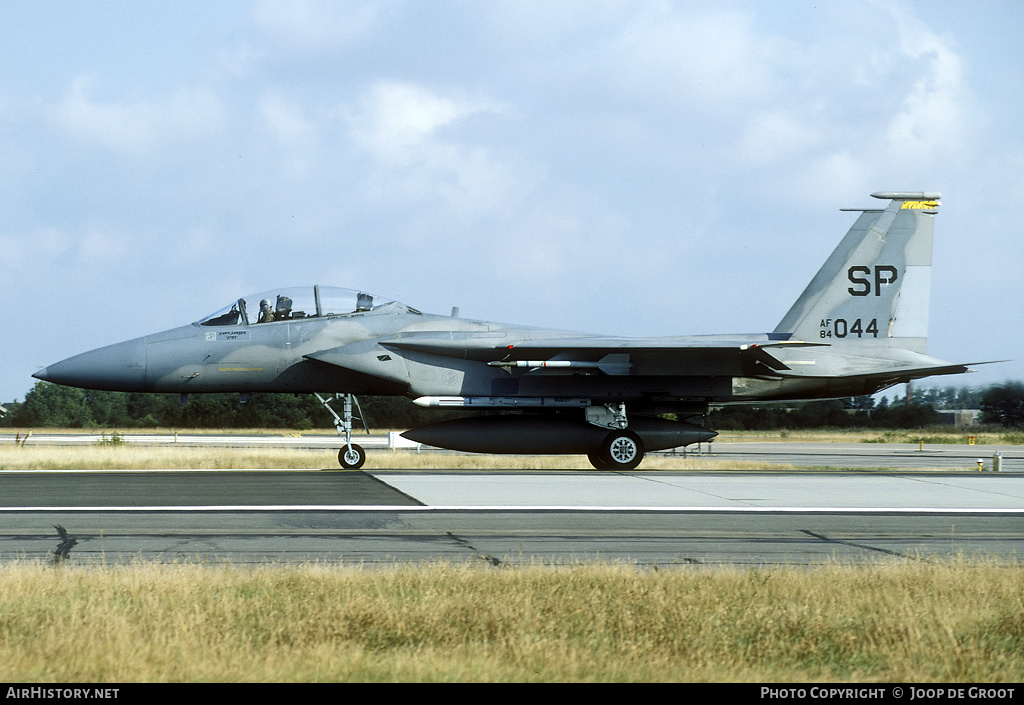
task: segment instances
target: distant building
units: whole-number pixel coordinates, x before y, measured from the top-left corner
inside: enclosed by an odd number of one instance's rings
[[[938,410],[937,412],[942,418],[943,424],[953,426],[957,428],[969,427],[978,425],[981,411],[976,409],[969,409],[967,410]]]

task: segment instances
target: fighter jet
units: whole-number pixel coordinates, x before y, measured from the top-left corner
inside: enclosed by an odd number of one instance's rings
[[[645,338],[613,337],[497,323],[424,313],[409,306],[359,291],[315,285],[250,294],[191,324],[80,354],[38,371],[35,378],[88,389],[189,394],[216,392],[268,392],[315,393],[333,415],[345,442],[338,455],[343,468],[361,468],[366,454],[352,439],[354,395],[401,395],[424,407],[497,412],[439,422],[404,432],[406,438],[436,447],[479,453],[586,454],[597,469],[636,469],[646,452],[686,446],[718,435],[701,421],[711,405],[864,396],[919,378],[967,372],[967,365],[948,363],[926,355],[933,225],[941,194],[925,192],[880,192],[871,195],[887,203],[881,208],[860,209],[851,229],[771,333]],[[344,400],[342,414],[329,407],[334,399]]]

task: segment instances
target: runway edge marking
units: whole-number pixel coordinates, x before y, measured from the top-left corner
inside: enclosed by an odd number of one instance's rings
[[[490,513],[505,512],[617,513],[635,512],[656,513],[734,513],[789,514],[969,514],[1024,515],[1024,508],[989,508],[825,507],[668,507],[525,505],[448,505],[426,506],[404,505],[165,505],[161,506],[89,506],[58,507],[46,506],[0,507],[0,513],[157,513],[218,512],[304,512],[315,511],[338,512],[408,512],[423,513],[468,512]]]

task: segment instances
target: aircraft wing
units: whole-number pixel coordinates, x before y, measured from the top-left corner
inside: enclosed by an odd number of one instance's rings
[[[739,374],[756,376],[790,369],[768,351],[773,347],[792,346],[820,346],[824,344],[785,340],[751,342],[749,338],[627,338],[588,336],[561,338],[516,339],[503,333],[487,334],[451,334],[437,336],[414,336],[379,341],[382,347],[483,362],[491,366],[509,369],[516,367],[523,368],[597,367],[609,374],[628,374],[632,366],[634,373],[716,375]]]
[[[443,367],[461,360],[486,364],[510,373],[514,369],[526,369],[531,372],[568,373],[581,368],[597,369],[608,375],[737,376],[782,379],[857,379],[895,384],[933,375],[957,374],[969,371],[968,364],[927,364],[924,360],[908,364],[870,367],[822,375],[801,368],[793,369],[773,353],[778,349],[798,347],[830,347],[826,344],[794,340],[761,340],[752,343],[749,338],[626,338],[591,336],[525,339],[506,332],[449,332],[365,341],[305,355],[310,359],[374,377],[398,385],[407,384],[406,369],[384,353],[390,351],[393,358],[400,358],[409,352],[424,361],[434,357],[436,365]]]
[[[628,352],[725,349],[738,350],[757,347],[762,348],[788,346],[806,347],[828,345],[787,339],[765,340],[763,336],[728,337],[640,338],[589,336],[578,336],[563,338],[524,338],[503,332],[451,332],[419,334],[379,340],[381,346],[461,358],[488,360],[497,352],[517,358],[547,354],[551,355],[576,351],[591,353],[598,352]]]
[[[699,337],[685,338],[625,338],[603,337],[581,337],[561,339],[533,339],[519,342],[507,347],[511,353],[522,355],[526,353],[534,354],[547,353],[555,354],[572,350],[587,351],[622,352],[655,352],[707,350],[727,350],[744,351],[750,349],[762,349],[776,347],[816,347],[828,345],[823,343],[814,343],[796,340],[768,340],[758,339],[752,340],[755,336],[744,338]]]

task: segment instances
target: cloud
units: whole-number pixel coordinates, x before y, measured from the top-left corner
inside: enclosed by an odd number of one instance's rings
[[[50,271],[56,266],[62,268],[73,266],[77,273],[84,273],[90,277],[109,271],[123,261],[129,252],[132,239],[124,233],[119,233],[108,227],[94,226],[84,226],[70,230],[53,227],[39,227],[23,233],[0,234],[0,249],[4,254],[0,266],[0,271],[5,281],[19,281],[34,282],[39,272]]]
[[[792,114],[782,106],[751,114],[741,129],[741,134],[737,142],[736,160],[749,166],[761,166],[769,164],[775,164],[781,160],[791,160],[805,155],[822,144],[823,140],[818,124],[806,118]]]
[[[315,128],[304,113],[301,107],[278,92],[273,92],[263,96],[260,102],[260,111],[265,125],[281,144],[306,144],[313,140]]]
[[[970,107],[971,100],[965,80],[962,60],[948,43],[914,18],[897,10],[896,16],[902,54],[919,67],[919,74],[898,112],[890,121],[886,135],[899,160],[921,164],[933,164],[938,154],[947,159],[951,151],[960,152],[968,141],[972,141],[970,126],[972,119]]]
[[[608,69],[617,82],[617,88],[627,93],[638,93],[677,105],[684,105],[691,110],[716,112],[738,101],[746,101],[768,94],[773,88],[770,55],[770,42],[755,32],[752,25],[752,15],[727,11],[698,12],[677,9],[674,5],[658,4],[653,11],[638,13],[609,47],[612,62]]]
[[[347,135],[354,147],[370,161],[360,166],[367,171],[365,197],[388,202],[388,207],[426,208],[435,213],[439,206],[458,218],[499,208],[519,190],[520,177],[513,175],[512,163],[506,163],[494,149],[476,141],[467,125],[475,116],[502,115],[504,108],[494,102],[453,93],[446,94],[415,83],[385,80],[372,84],[346,110]]]
[[[269,133],[281,156],[284,173],[292,177],[306,176],[315,165],[320,127],[316,120],[307,115],[306,111],[300,102],[289,98],[280,92],[272,91],[261,97],[259,108],[263,126]]]
[[[26,274],[34,278],[36,272],[43,271],[46,264],[51,263],[71,248],[70,240],[59,228],[43,227],[26,234],[0,234],[0,250],[5,254],[0,260],[0,271],[5,281],[17,280]]]
[[[220,128],[224,119],[224,110],[218,98],[208,89],[178,89],[156,100],[102,102],[92,96],[97,80],[94,76],[79,75],[72,82],[65,96],[56,107],[55,116],[57,124],[78,138],[117,152],[141,156],[172,144],[205,136]]]
[[[376,26],[381,15],[390,4],[382,0],[337,2],[328,0],[263,0],[255,5],[254,14],[257,25],[277,48],[291,54],[308,55],[346,47],[366,37]]]
[[[492,108],[480,102],[442,96],[426,87],[399,81],[380,81],[368,89],[360,100],[352,119],[350,133],[354,140],[380,161],[397,165],[406,165],[429,159],[437,143],[436,137],[442,129],[473,114]]]

